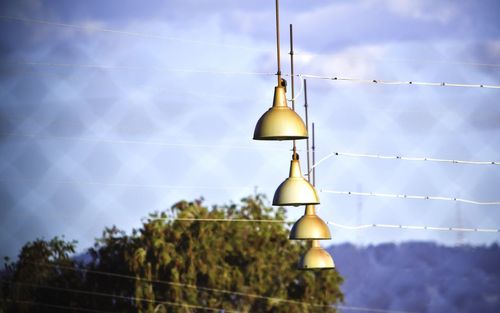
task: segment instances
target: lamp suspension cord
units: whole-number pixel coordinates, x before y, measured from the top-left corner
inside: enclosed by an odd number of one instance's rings
[[[282,85],[281,78],[281,73],[280,54],[280,42],[279,23],[279,2],[280,1],[276,0],[276,31],[277,51],[277,72],[278,86],[280,86]]]

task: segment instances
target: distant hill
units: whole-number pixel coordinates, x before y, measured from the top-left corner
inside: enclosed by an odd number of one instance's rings
[[[342,289],[345,295],[345,305],[414,312],[482,312],[500,312],[500,248],[497,244],[486,247],[448,247],[426,242],[409,242],[401,244],[385,244],[363,247],[357,247],[351,244],[334,245],[327,249],[333,256],[338,270],[345,280]]]

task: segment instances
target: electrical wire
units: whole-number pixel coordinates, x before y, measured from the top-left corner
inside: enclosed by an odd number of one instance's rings
[[[282,220],[266,219],[251,219],[253,220],[245,219],[234,219],[214,218],[196,218],[196,221],[207,222],[245,222],[250,221],[260,223],[293,223]],[[176,218],[173,220],[180,221],[193,221],[193,219],[191,218]],[[152,219],[155,220],[159,220],[157,219]],[[144,218],[147,219],[149,218]]]
[[[201,309],[218,312],[222,310],[221,308],[214,308],[203,306],[189,304],[183,303],[166,301],[154,300],[136,297],[128,296],[123,296],[119,295],[100,292],[91,291],[75,289],[50,286],[30,283],[20,282],[16,282],[0,279],[0,281],[15,285],[22,285],[36,288],[40,288],[58,291],[68,292],[72,293],[89,295],[94,296],[108,297],[117,299],[130,300],[138,302],[146,302],[156,304],[161,304],[169,306],[177,306],[190,308],[197,309]],[[235,313],[240,312],[233,310],[228,310],[224,309],[224,312]]]
[[[354,311],[360,311],[378,313],[414,313],[416,312],[408,311],[394,310],[390,310],[371,308],[357,307],[351,306],[335,305],[336,308],[341,310]]]
[[[471,204],[480,205],[500,205],[500,201],[496,201],[486,202],[464,199],[452,197],[432,196],[409,195],[405,194],[390,194],[382,193],[366,192],[344,191],[320,189],[320,192],[341,195],[346,195],[369,196],[379,197],[398,198],[409,199],[428,200],[432,200],[453,201]]]
[[[475,228],[451,227],[446,227],[424,226],[407,225],[395,224],[366,224],[354,226],[350,226],[337,223],[329,221],[325,222],[330,225],[344,229],[353,230],[359,230],[369,228],[389,228],[396,229],[419,230],[430,230],[441,231],[464,232],[475,232],[492,233],[496,233],[500,232],[500,229]]]
[[[42,303],[38,302],[24,301],[7,299],[7,300],[0,299],[0,302],[11,302],[38,306],[42,306],[54,308],[59,309],[67,309],[95,313],[112,313],[114,312],[107,311],[88,309],[79,307],[58,305]],[[340,305],[331,305],[338,309],[352,311],[357,311],[379,313],[414,313],[409,311],[376,309],[377,308],[355,307]],[[163,305],[159,304],[158,306]],[[157,312],[157,310],[154,311]]]
[[[92,181],[78,180],[51,180],[45,179],[41,180],[33,179],[24,179],[0,178],[0,181],[4,181],[33,182],[42,182],[54,184],[75,184],[96,186],[111,187],[125,187],[140,188],[163,189],[197,189],[228,190],[251,189],[255,189],[255,187],[243,186],[216,186],[202,185],[198,186],[182,185],[152,184],[144,184],[122,183],[109,183]]]
[[[408,226],[397,224],[368,224],[356,226],[345,225],[333,222],[326,222],[340,228],[355,230],[374,227],[381,228],[396,228],[403,229],[426,230],[436,230],[460,232],[480,232],[493,233],[500,232],[500,229],[467,228],[455,227],[414,226]],[[163,185],[124,184],[110,183],[103,183],[84,181],[48,181],[49,183],[64,184],[81,184],[102,186],[123,187],[152,188],[183,189],[213,189],[217,190],[240,189],[254,189],[251,187],[204,186],[185,186]],[[337,191],[325,190],[319,190],[325,192],[341,194],[356,194],[372,196],[383,196],[413,199],[444,200],[459,201],[469,203],[486,205],[499,204],[498,202],[480,202],[462,199],[441,197],[421,196],[395,195],[381,194]],[[262,219],[264,220],[238,219],[200,219],[180,218],[176,220],[183,221],[220,222],[240,222],[285,223],[294,223],[294,221],[276,220]],[[1,181],[14,181],[11,179],[4,179],[0,178]],[[159,218],[156,220],[165,220],[173,218]],[[32,180],[23,179],[19,181],[38,181]],[[154,220],[150,218],[143,218],[143,219]]]
[[[236,190],[253,189],[256,187],[242,186],[218,186],[198,185],[200,186],[180,185],[154,184],[115,183],[114,183],[79,180],[51,180],[45,179],[41,180],[33,179],[26,179],[0,178],[1,181],[37,182],[43,182],[55,184],[76,184],[97,186],[118,187],[146,188],[157,189],[197,189],[220,190]],[[500,205],[500,201],[484,202],[451,197],[433,196],[420,196],[401,194],[388,194],[368,192],[340,191],[333,190],[321,189],[318,191],[325,193],[330,193],[340,195],[352,195],[367,196],[384,197],[410,199],[429,200],[453,201],[479,205]]]
[[[1,65],[8,66],[35,66],[56,67],[67,68],[65,67],[76,68],[101,69],[108,70],[151,70],[171,72],[217,74],[228,75],[265,75],[267,76],[276,75],[275,73],[265,72],[237,71],[228,71],[206,70],[188,69],[158,68],[154,68],[130,66],[113,66],[86,64],[64,63],[30,62],[5,62]],[[473,88],[500,89],[500,85],[476,84],[451,83],[443,82],[426,82],[404,81],[388,81],[376,79],[365,79],[338,77],[331,77],[308,74],[295,74],[295,76],[316,79],[338,81],[344,81],[366,83],[372,83],[384,85],[410,85],[433,86],[441,86],[456,87]],[[282,76],[290,76],[290,74],[282,74]]]
[[[291,151],[291,149],[287,149],[265,146],[253,146],[208,144],[186,143],[172,143],[159,141],[120,139],[113,139],[101,137],[82,137],[66,136],[44,135],[33,134],[11,133],[0,133],[0,136],[7,137],[20,137],[37,139],[60,140],[67,140],[93,142],[116,144],[134,144],[158,146],[184,147],[201,148],[241,149],[256,150],[287,151]],[[335,156],[359,157],[391,160],[420,161],[437,162],[442,163],[459,164],[482,165],[500,165],[500,161],[480,161],[449,159],[444,159],[429,157],[412,157],[396,155],[389,155],[367,154],[344,152],[332,152],[321,159],[312,166],[309,172],[323,162]],[[296,151],[303,151],[301,148]]]
[[[158,189],[197,189],[220,190],[232,190],[253,189],[256,187],[242,186],[201,186],[178,185],[156,184],[144,184],[122,183],[109,183],[92,181],[76,180],[54,180],[42,179],[44,180],[28,179],[0,178],[0,181],[5,181],[34,182],[38,182],[42,181],[47,183],[58,184],[76,184],[97,186],[120,187],[145,188]],[[472,200],[451,197],[433,196],[424,196],[400,194],[390,194],[367,192],[344,191],[320,189],[319,192],[341,195],[351,195],[366,196],[383,197],[409,199],[430,200],[453,201],[479,205],[500,205],[500,201],[484,202]]]
[[[111,277],[115,277],[133,280],[137,280],[145,282],[154,283],[173,286],[212,292],[227,294],[231,294],[235,295],[268,300],[279,302],[284,302],[293,304],[314,306],[317,307],[329,307],[329,305],[316,304],[307,302],[282,298],[265,296],[254,294],[215,288],[209,288],[196,285],[160,280],[154,280],[127,275],[95,270],[77,268],[73,267],[53,264],[48,263],[32,262],[27,262],[29,263],[44,266],[69,270],[74,271],[78,271],[102,275]]]
[[[296,101],[303,91],[304,89],[304,80],[302,76],[303,75],[298,74],[299,80],[301,83],[301,84],[300,88],[298,92],[293,98],[287,99],[287,101],[292,102]]]
[[[139,140],[119,139],[114,139],[99,137],[85,137],[63,136],[31,134],[14,133],[0,133],[0,136],[7,137],[21,137],[37,139],[86,141],[91,142],[118,144],[136,144],[158,146],[187,147],[200,148],[215,148],[259,150],[285,151],[291,151],[291,149],[287,149],[264,146],[253,146],[231,145],[209,144],[183,143],[173,143],[158,141]],[[428,157],[411,157],[396,155],[389,155],[367,154],[344,152],[332,152],[321,159],[313,165],[309,172],[323,162],[335,156],[360,157],[382,159],[390,159],[412,161],[422,161],[446,163],[457,164],[486,165],[500,165],[500,161],[478,161],[451,159],[444,159]],[[301,149],[297,149],[297,151],[302,151]]]
[[[324,305],[315,304],[288,299],[271,297],[258,295],[256,294],[246,293],[221,289],[204,287],[196,285],[175,282],[160,280],[153,280],[127,275],[102,271],[86,269],[77,268],[68,266],[59,265],[47,263],[31,262],[28,263],[44,266],[69,270],[74,271],[78,271],[102,275],[111,277],[115,277],[153,283],[186,288],[228,294],[232,294],[240,296],[244,296],[254,298],[265,299],[274,301],[285,302],[304,305],[322,306]]]
[[[441,82],[428,82],[406,81],[387,80],[373,79],[364,79],[354,78],[338,77],[332,76],[334,77],[323,76],[307,74],[301,74],[303,77],[317,79],[337,81],[343,81],[365,83],[370,83],[384,85],[412,85],[431,86],[454,87],[475,88],[500,89],[500,85],[476,84],[453,83]]]
[[[206,69],[194,69],[172,68],[161,66],[150,67],[138,66],[121,66],[109,65],[89,64],[67,63],[36,62],[4,62],[0,63],[4,66],[39,66],[44,67],[67,68],[101,69],[104,70],[131,70],[171,72],[203,74],[238,75],[256,75],[271,76],[276,75],[275,73],[265,72],[239,71],[225,71]]]
[[[140,32],[127,31],[89,26],[71,24],[23,17],[17,16],[0,15],[0,19],[21,22],[60,27],[64,28],[73,29],[90,32],[101,32],[129,36],[172,41],[191,43],[213,46],[217,46],[229,48],[258,51],[266,52],[270,52],[270,49],[258,48],[232,44],[227,44],[219,42],[213,42],[198,40],[194,40],[171,36],[165,36]],[[500,67],[500,64],[469,62],[425,60],[394,58],[374,58],[377,60],[387,61],[429,63],[438,63],[458,65],[480,66],[495,67]],[[301,52],[294,52],[294,55],[319,56],[331,56],[331,54],[325,53]]]
[[[122,35],[146,38],[189,43],[199,44],[211,46],[216,46],[228,48],[270,52],[270,49],[265,49],[246,46],[237,45],[197,40],[187,39],[178,37],[158,35],[145,33],[110,29],[91,26],[87,26],[64,23],[55,22],[43,20],[14,16],[0,15],[0,19],[44,25],[46,25],[91,32],[99,32]]]
[[[465,61],[453,61],[420,59],[398,58],[391,58],[383,57],[385,58],[376,57],[370,59],[385,62],[393,62],[422,63],[439,64],[462,65],[472,66],[485,67],[500,68],[500,64],[492,63],[469,62]],[[338,58],[343,59],[352,59],[352,56],[346,57],[330,53],[322,53],[308,52],[302,51],[304,52],[295,52],[294,55],[315,57],[320,56],[326,56]]]
[[[326,221],[327,224],[340,228],[350,230],[359,230],[369,228],[386,228],[397,229],[420,230],[434,230],[441,231],[464,232],[472,232],[495,233],[500,233],[500,229],[486,228],[474,228],[452,227],[419,226],[395,224],[367,224],[352,226],[329,221]],[[294,221],[277,220],[241,219],[213,219],[205,218],[201,219],[195,218],[185,218],[179,219],[172,217],[167,217],[165,218],[149,218],[149,220],[170,220],[189,221],[212,222],[255,222],[290,223],[294,223]]]
[[[129,275],[120,274],[103,271],[93,270],[68,266],[47,263],[35,262],[27,262],[29,263],[49,267],[74,271],[91,273],[105,276],[123,278],[133,280],[137,280],[145,282],[162,284],[193,289],[228,294],[233,294],[235,295],[268,300],[275,302],[284,302],[292,304],[313,306],[316,307],[329,307],[333,306],[340,309],[351,310],[356,311],[377,312],[400,313],[408,313],[410,312],[402,311],[386,310],[373,308],[359,307],[340,305],[330,305],[318,304],[283,298],[264,296],[256,294],[247,293],[222,289],[203,287],[201,286],[168,281],[160,280],[152,280]]]
[[[0,133],[0,137],[17,137],[34,139],[53,140],[63,140],[80,141],[100,143],[119,144],[149,145],[154,146],[177,147],[200,148],[230,149],[255,150],[284,151],[292,151],[288,148],[281,148],[266,146],[252,146],[234,145],[212,144],[184,143],[174,143],[159,141],[141,140],[119,139],[113,139],[101,137],[80,137],[66,136],[44,135],[33,134],[11,133]]]
[[[428,157],[411,157],[396,155],[389,155],[367,154],[356,153],[342,152],[332,152],[321,159],[312,166],[312,169],[316,167],[321,163],[335,156],[360,157],[368,158],[385,159],[391,159],[413,161],[424,161],[457,164],[485,165],[500,165],[500,161],[472,161],[466,160],[448,159],[444,159]]]
[[[67,306],[52,304],[36,302],[19,300],[9,299],[0,299],[0,302],[9,302],[22,304],[26,304],[36,306],[40,306],[58,309],[74,311],[75,310],[83,312],[100,313],[112,313],[114,312],[99,310],[86,308],[71,306]]]

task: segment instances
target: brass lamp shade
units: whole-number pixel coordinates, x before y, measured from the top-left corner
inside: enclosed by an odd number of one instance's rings
[[[289,140],[308,139],[308,134],[307,129],[301,117],[294,111],[287,106],[285,91],[285,87],[281,86],[275,86],[273,106],[265,113],[261,116],[256,125],[253,140]]]
[[[297,154],[294,154],[294,157],[291,162],[289,177],[281,183],[275,192],[273,199],[273,205],[290,205],[295,206],[313,204],[319,204],[319,198],[315,189],[302,175],[300,168],[300,165]]]
[[[313,239],[318,240],[322,240],[331,239],[330,231],[328,227],[324,221],[315,214],[315,209],[314,205],[307,205],[306,208],[305,213],[293,226],[291,230],[289,238],[292,240],[309,240]]]
[[[312,241],[312,246],[301,258],[298,265],[298,269],[303,270],[319,270],[334,269],[335,265],[332,258],[328,252],[320,247],[319,243],[316,239]]]

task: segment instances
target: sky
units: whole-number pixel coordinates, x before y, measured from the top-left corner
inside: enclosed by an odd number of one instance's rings
[[[115,225],[128,232],[141,225],[140,219],[155,211],[165,210],[178,201],[204,198],[207,205],[238,203],[241,198],[258,192],[267,195],[269,204],[275,189],[288,176],[291,142],[263,142],[251,140],[256,121],[272,104],[276,67],[274,1],[195,0],[157,1],[22,1],[3,1],[0,5],[0,254],[15,256],[26,241],[63,235],[69,240],[77,239],[79,252],[90,246],[106,226]],[[416,1],[404,0],[300,1],[284,0],[280,1],[282,65],[284,74],[289,73],[288,24],[294,25],[295,73],[366,79],[500,85],[500,4],[496,1]],[[307,78],[309,118],[315,124],[317,161],[333,151],[500,162],[500,89],[372,84]],[[317,189],[453,197],[484,201],[500,201],[500,167],[492,165],[472,165],[343,157],[333,157],[316,167]],[[368,223],[486,228],[500,228],[500,206],[484,206],[446,201],[416,200],[338,195],[321,192],[318,214],[325,220],[348,225]],[[482,245],[500,241],[497,233],[465,233],[388,229],[347,230],[331,227],[333,239],[323,244],[347,242],[362,245],[425,239],[448,245],[463,243]],[[296,221],[303,213],[303,207],[289,207],[288,218]],[[297,111],[303,116],[303,94],[297,81]],[[303,140],[297,144],[301,154],[305,147]],[[305,154],[300,157],[305,172]]]

